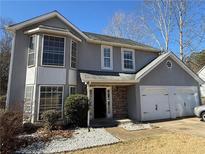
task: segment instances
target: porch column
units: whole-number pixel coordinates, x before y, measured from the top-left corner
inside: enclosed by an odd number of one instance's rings
[[[87,120],[87,124],[88,130],[90,133],[90,100],[91,102],[90,97],[90,87],[89,83],[85,83],[87,84],[87,90],[88,104],[88,109]]]

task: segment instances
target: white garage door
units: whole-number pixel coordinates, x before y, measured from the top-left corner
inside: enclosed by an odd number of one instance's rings
[[[168,91],[166,88],[160,87],[151,87],[149,88],[143,88],[141,92],[141,99],[142,119],[143,121],[154,120],[162,119],[166,119],[170,118],[170,111],[168,95]]]
[[[198,103],[198,99],[197,88],[195,87],[176,87],[175,90],[175,98],[174,96],[175,100],[176,112],[176,117],[190,116],[193,115],[194,106],[195,107],[199,105]]]
[[[157,120],[162,119],[166,119],[178,117],[188,116],[193,115],[193,111],[194,107],[198,106],[199,104],[198,92],[197,87],[192,87],[186,86],[188,87],[174,86],[140,86],[141,107],[141,111],[142,121]]]

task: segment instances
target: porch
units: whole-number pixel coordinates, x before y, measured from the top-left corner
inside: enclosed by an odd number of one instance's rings
[[[134,94],[135,92],[136,81],[134,79],[134,75],[132,74],[128,74],[108,75],[99,75],[93,74],[81,73],[80,76],[81,76],[81,80],[85,83],[87,90],[87,95],[89,99],[90,103],[89,118],[91,120],[91,124],[95,123],[100,124],[107,123],[109,126],[110,124],[115,125],[119,123],[116,120],[129,118],[129,106],[133,106],[135,102],[135,95],[131,97],[128,97]]]

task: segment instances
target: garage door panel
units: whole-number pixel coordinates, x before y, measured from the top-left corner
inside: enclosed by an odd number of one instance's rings
[[[197,87],[189,86],[183,86],[185,87],[177,86],[140,86],[141,104],[141,109],[142,121],[156,120],[161,119],[167,119],[173,117],[173,118],[193,115],[193,111],[194,107],[198,106],[199,104],[198,90]]]
[[[141,97],[143,103],[141,104],[143,113],[142,112],[142,117],[143,121],[154,120],[161,119],[165,119],[170,118],[170,111],[168,102],[168,98],[167,89],[163,88],[155,88],[154,87],[149,89],[149,88],[144,89],[142,94]],[[156,89],[156,91],[154,90]]]
[[[195,87],[176,87],[175,90],[175,97],[176,113],[176,117],[190,116],[194,114],[194,107],[198,106],[198,103],[197,98],[198,100],[197,88]]]

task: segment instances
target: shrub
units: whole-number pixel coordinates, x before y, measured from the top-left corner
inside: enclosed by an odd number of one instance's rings
[[[27,133],[28,134],[35,133],[36,132],[38,127],[35,125],[29,122],[27,122],[23,124],[23,131]]]
[[[22,132],[22,113],[18,112],[12,112],[6,111],[8,112],[1,112],[0,115],[0,153],[12,153],[15,148],[16,144],[15,140],[17,135]]]
[[[76,94],[74,95],[72,95],[67,98],[64,104],[65,105],[64,107],[65,117],[67,118],[68,122],[77,126],[86,126],[87,124],[87,114],[89,106],[88,103],[88,99],[86,95]]]
[[[42,118],[45,123],[45,128],[49,130],[52,130],[58,120],[60,116],[60,113],[54,110],[50,110],[43,112],[42,117]]]

